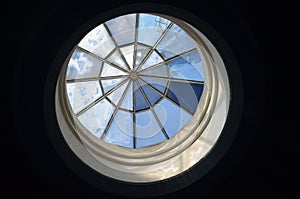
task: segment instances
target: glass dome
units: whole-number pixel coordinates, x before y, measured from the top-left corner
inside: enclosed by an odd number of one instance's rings
[[[87,130],[98,139],[116,145],[129,148],[140,148],[154,145],[172,138],[191,120],[197,109],[204,87],[204,77],[201,56],[193,39],[177,24],[158,15],[141,13],[124,15],[108,21],[91,30],[79,43],[74,49],[68,61],[65,76],[65,81],[68,103],[74,115]]]

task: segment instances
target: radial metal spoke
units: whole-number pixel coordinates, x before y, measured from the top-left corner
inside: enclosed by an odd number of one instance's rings
[[[150,56],[155,49],[159,44],[164,37],[173,25],[175,23],[171,22],[166,29],[158,39],[151,49],[142,60],[139,65],[135,70],[136,71],[138,71]]]
[[[192,84],[204,84],[204,82],[202,81],[187,80],[185,79],[178,79],[174,78],[162,77],[147,75],[139,75],[139,77],[151,78],[165,80],[170,80],[172,82],[178,82]]]
[[[178,58],[185,56],[195,51],[197,51],[197,49],[195,48],[192,49],[183,53],[170,58],[163,61],[159,63],[149,67],[141,70],[136,72],[138,73],[149,70],[153,69],[157,67],[168,63],[169,62],[173,61]]]
[[[92,81],[105,80],[115,79],[127,77],[130,75],[116,75],[118,76],[114,76],[100,77],[96,77],[86,78],[74,79],[70,79],[66,80],[67,83],[82,82]]]
[[[130,86],[131,80],[130,80],[125,89],[124,92],[121,97],[117,105],[117,106],[114,111],[104,131],[101,137],[102,141],[103,140],[107,133],[113,121],[115,116],[116,116],[117,112],[118,111],[121,104],[122,103],[125,96]]]
[[[121,67],[120,67],[113,63],[108,61],[109,60],[104,59],[97,55],[81,47],[77,46],[76,48],[81,51],[101,61],[108,64],[113,67],[126,73],[130,73],[129,72]]]
[[[100,97],[95,100],[86,107],[77,113],[76,116],[78,117],[94,106],[96,104],[101,101],[101,100],[105,98],[113,92],[124,84],[130,79],[128,78],[127,78],[121,82],[113,88],[108,91],[108,92],[104,94]]]
[[[133,62],[133,70],[135,69],[136,65],[136,56],[137,50],[138,36],[139,20],[139,13],[137,13],[136,16],[136,23],[135,32],[134,47]]]
[[[121,58],[126,65],[126,66],[128,69],[128,71],[131,71],[131,69],[126,60],[117,43],[111,32],[108,27],[106,23],[103,23],[104,26],[106,30],[110,36],[112,41],[116,47],[117,49],[117,50],[121,56]]]
[[[133,147],[136,148],[136,104],[135,89],[135,82],[133,81],[132,83],[133,87],[132,85],[133,91]]]
[[[193,115],[193,113],[188,110],[184,107],[179,104],[175,101],[169,97],[167,95],[167,90],[169,89],[166,89],[166,92],[163,94],[158,90],[154,87],[142,79],[140,77],[139,80],[143,82],[151,89],[160,95],[164,98],[167,98],[168,99],[174,104],[180,108],[181,108],[191,115]]]
[[[141,86],[137,80],[136,83],[137,83],[140,90],[143,96],[147,103],[150,108],[150,109],[158,124],[159,125],[162,132],[166,138],[167,139],[169,139],[169,137],[161,123],[152,106],[148,98],[144,92],[143,88]]]

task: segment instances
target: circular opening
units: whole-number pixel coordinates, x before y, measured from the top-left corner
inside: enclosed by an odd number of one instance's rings
[[[83,36],[80,42],[73,48],[62,67],[57,84],[56,95],[56,112],[60,128],[67,143],[77,156],[89,166],[98,172],[112,178],[129,182],[152,182],[166,179],[177,175],[189,169],[207,155],[216,143],[221,133],[226,120],[230,101],[229,84],[226,70],[221,57],[209,40],[198,30],[182,20],[169,16],[153,13],[134,13],[117,17],[99,25]]]

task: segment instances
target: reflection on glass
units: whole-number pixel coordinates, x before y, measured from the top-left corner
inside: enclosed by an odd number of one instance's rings
[[[137,148],[138,148],[155,144],[159,143],[166,140],[166,139],[159,126],[155,118],[150,110],[146,111],[144,111],[136,114],[136,144]]]
[[[101,24],[88,33],[80,42],[78,45],[79,46],[103,58],[104,58],[113,50],[115,46],[112,41],[109,35],[102,24]]]
[[[123,58],[122,60],[121,54],[116,50],[117,51],[113,51],[115,52],[107,58],[108,61],[126,70],[127,70],[127,66],[124,60]]]
[[[106,63],[103,64],[103,69],[101,75],[101,77],[118,76],[119,75],[128,75],[128,74],[110,65]]]
[[[130,148],[133,148],[133,117],[132,113],[127,112],[119,110],[116,115],[104,139],[106,142]]]
[[[100,70],[102,63],[101,61],[79,50],[75,49],[70,60],[68,64],[66,76],[66,79],[78,79],[83,78],[98,77],[100,72]]]
[[[164,18],[157,16],[149,14],[140,14],[139,17],[139,21],[138,38],[138,42],[146,44],[150,46],[152,46],[154,45],[170,23],[170,21]]]
[[[114,105],[117,105],[119,102],[121,98],[121,97],[125,91],[126,87],[128,83],[128,80],[127,82],[123,84],[123,85],[118,88],[113,92],[109,95],[108,96],[108,97]]]
[[[162,40],[157,47],[157,49],[164,57],[166,59],[170,58],[185,52],[192,49],[196,47],[193,41],[187,33],[178,26],[174,24]]]
[[[139,88],[137,84],[135,82],[134,86],[135,90],[134,94],[136,99],[135,98],[136,104],[136,111],[142,110],[148,108],[149,108],[149,107],[144,97]]]
[[[83,125],[94,135],[99,139],[102,135],[104,131],[115,108],[105,99],[103,99],[90,109],[85,112],[81,115],[78,118]]]
[[[145,69],[149,67],[162,62],[163,61],[161,57],[160,57],[154,50],[145,62],[140,69],[141,70]]]
[[[178,104],[183,107],[190,112],[194,114],[198,105],[198,103],[203,91],[203,85],[201,84],[192,84],[177,82],[173,82],[171,81],[167,94],[167,96],[177,103]]]
[[[135,37],[135,30],[136,14],[130,14],[128,15],[122,16],[111,20],[107,22],[106,23],[116,42],[119,46],[133,42]]]
[[[133,111],[133,93],[132,82],[128,83],[130,84],[127,91],[126,92],[125,96],[122,103],[121,102],[120,108],[123,108],[128,110]]]
[[[150,47],[145,46],[143,45],[139,45],[138,43],[137,47],[136,58],[136,66],[139,66],[141,62],[145,57],[150,50]]]
[[[67,82],[66,87],[69,101],[72,108],[75,113],[77,113],[88,105],[96,99],[98,99],[102,94],[99,83],[98,81],[90,81],[86,82],[82,82],[68,83]]]
[[[186,124],[192,117],[192,115],[188,113],[183,109],[180,106],[176,105],[169,100],[168,99],[164,99],[158,103],[154,108],[154,110],[167,133],[170,138],[174,136],[182,127],[186,125]]]
[[[167,69],[166,65],[161,65],[159,66],[158,66],[152,69],[139,72],[139,75],[151,76],[162,77],[168,77],[167,70]]]
[[[133,69],[133,59],[134,49],[134,45],[129,45],[131,46],[128,46],[120,48],[120,49],[122,53],[125,58],[126,62],[127,62],[131,69]]]
[[[146,84],[142,81],[139,81],[139,82],[141,86],[140,88],[144,91],[145,94],[151,105],[152,106],[154,106],[157,101],[161,99],[161,95],[160,95],[151,88]]]
[[[104,93],[108,93],[107,92],[115,87],[126,79],[126,77],[122,78],[118,78],[105,80],[101,80],[102,88],[103,86]]]
[[[203,75],[202,64],[201,59],[198,52],[194,52],[185,56],[177,58],[177,59],[168,63],[170,73],[170,77],[173,78],[190,80],[199,81],[204,81]]]
[[[168,80],[157,79],[148,77],[140,77],[140,79],[141,79],[146,82],[146,83],[150,85],[159,91],[163,94],[165,90]]]

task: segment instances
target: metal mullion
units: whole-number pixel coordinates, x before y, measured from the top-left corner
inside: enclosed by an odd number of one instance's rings
[[[164,37],[170,29],[174,23],[172,22],[171,22],[166,29],[158,39],[154,45],[153,45],[151,49],[146,55],[140,63],[136,70],[134,71],[138,71],[141,67],[146,61],[155,49],[159,44]]]
[[[204,82],[202,81],[195,81],[191,80],[179,79],[173,78],[163,77],[148,75],[138,75],[141,77],[150,78],[159,79],[166,80],[170,80],[172,82],[179,82],[193,84],[204,84]]]
[[[133,147],[136,148],[136,103],[135,88],[135,83],[133,80],[132,84],[133,84],[132,88],[133,86]]]
[[[133,62],[133,69],[132,69],[133,71],[136,66],[136,56],[137,50],[138,36],[139,20],[139,13],[137,13],[136,15],[136,19],[135,34],[134,47]]]
[[[125,79],[125,80],[121,82],[113,88],[111,89],[106,93],[105,93],[100,97],[95,100],[90,104],[86,107],[77,113],[76,116],[78,117],[85,112],[91,108],[100,101],[105,98],[117,89],[127,82],[129,78]]]
[[[69,79],[65,81],[68,83],[83,82],[91,81],[104,80],[115,79],[124,77],[128,77],[130,75],[118,75],[116,76],[99,77],[93,77],[87,78],[73,79]]]
[[[150,67],[144,69],[137,72],[138,73],[148,70],[155,68],[168,63],[169,62],[173,61],[178,58],[181,57],[182,57],[191,53],[197,50],[198,49],[194,48],[190,50],[183,53],[179,55],[177,55],[168,59],[164,60],[164,61],[154,65]]]
[[[116,47],[118,52],[120,53],[122,59],[125,63],[127,68],[128,68],[129,71],[131,71],[131,69],[126,60],[117,43],[115,39],[107,26],[106,22],[105,24],[104,22],[103,24],[106,30],[110,36],[112,41]]]
[[[160,127],[161,130],[166,138],[167,139],[169,139],[169,137],[164,128],[159,120],[159,119],[154,110],[149,100],[144,92],[143,88],[141,86],[138,81],[136,81],[143,96],[147,103],[150,108],[151,111],[157,122]]]
[[[104,131],[101,137],[102,141],[104,139],[105,135],[106,135],[108,130],[110,127],[115,116],[116,116],[117,112],[118,111],[121,104],[122,103],[125,96],[127,92],[129,87],[130,87],[130,84],[131,80],[130,80],[124,91],[124,92],[121,97],[117,105],[117,106],[114,111]]]
[[[117,68],[117,69],[122,71],[126,73],[128,73],[128,71],[120,67],[113,63],[108,61],[109,60],[104,59],[97,55],[79,46],[76,47],[76,48],[81,51],[99,60],[112,66],[113,67]]]
[[[154,87],[142,79],[140,77],[139,79],[144,82],[147,86],[157,93],[163,97],[161,98],[166,98],[170,100],[171,102],[177,106],[178,106],[190,114],[193,115],[191,112],[182,106],[166,95],[168,93],[166,92],[163,94],[158,90]]]

